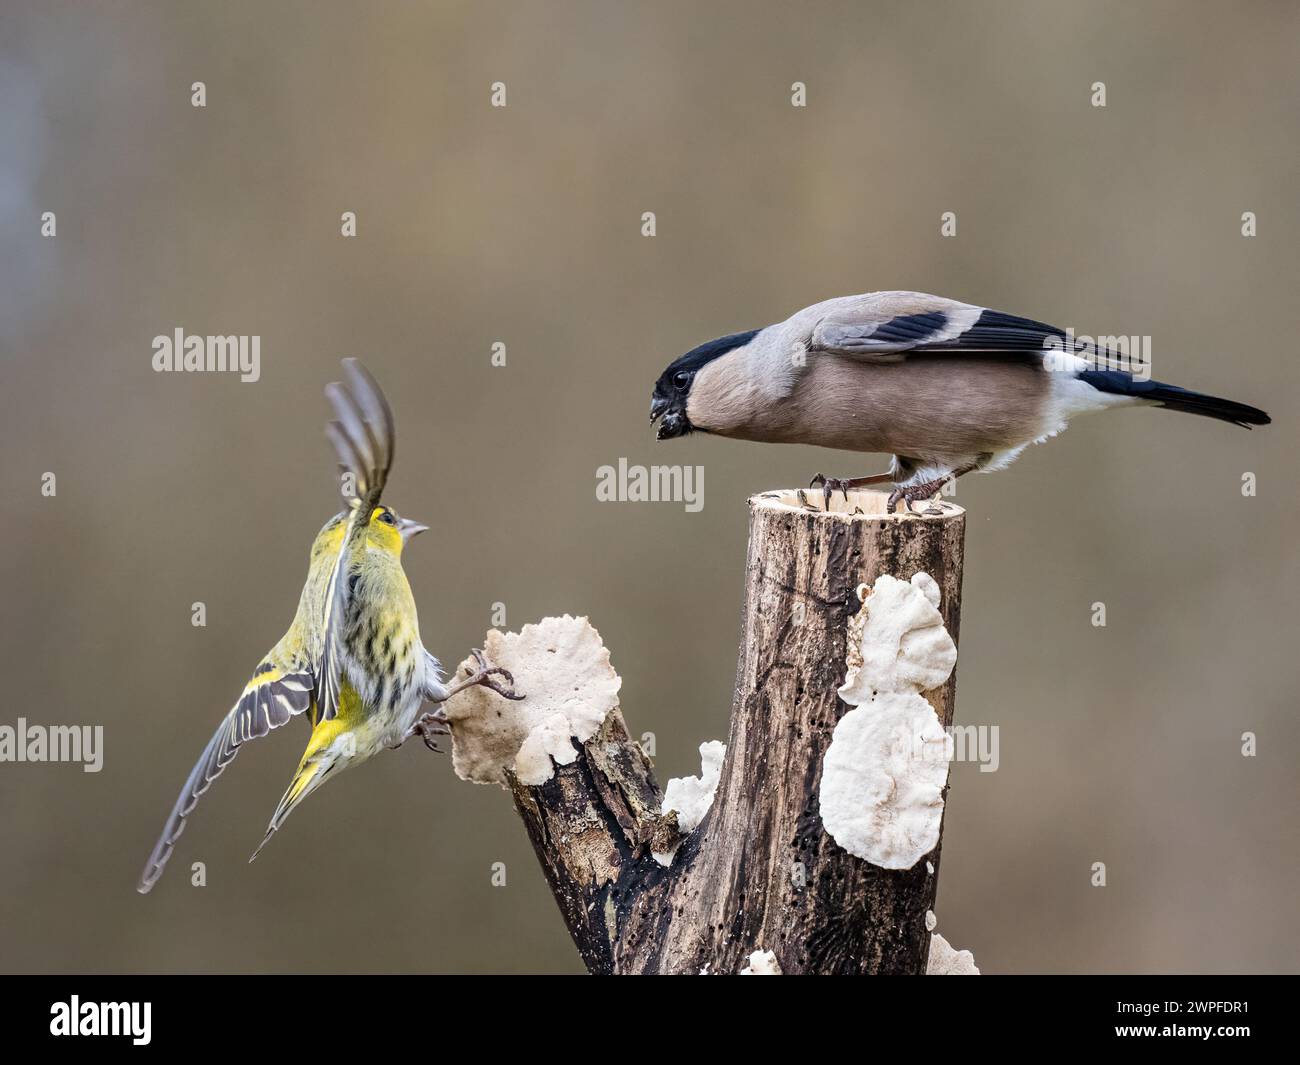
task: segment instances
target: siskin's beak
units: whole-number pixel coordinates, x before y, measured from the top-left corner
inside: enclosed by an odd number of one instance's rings
[[[414,521],[406,518],[400,518],[397,527],[404,544],[418,534],[428,530],[429,526]]]

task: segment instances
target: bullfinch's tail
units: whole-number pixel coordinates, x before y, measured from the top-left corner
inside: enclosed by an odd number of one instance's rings
[[[1156,403],[1166,408],[1223,420],[1247,428],[1256,425],[1270,425],[1271,420],[1267,413],[1254,407],[1226,399],[1192,391],[1174,385],[1152,380],[1139,380],[1124,372],[1111,370],[1087,370],[1079,373],[1078,377],[1103,393],[1129,396]]]

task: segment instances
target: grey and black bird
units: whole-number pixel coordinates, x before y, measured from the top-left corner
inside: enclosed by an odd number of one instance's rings
[[[654,385],[650,415],[661,440],[698,432],[754,441],[794,443],[894,456],[888,473],[849,478],[813,477],[829,505],[832,493],[875,484],[894,484],[887,509],[936,496],[948,481],[969,472],[1005,469],[1029,445],[1059,434],[1074,415],[1131,405],[1154,405],[1247,426],[1269,424],[1269,416],[1257,408],[1150,379],[1118,345],[1106,347],[1041,322],[925,293],[885,291],[828,300],[806,308],[777,324],[729,335],[700,345],[673,361]]]

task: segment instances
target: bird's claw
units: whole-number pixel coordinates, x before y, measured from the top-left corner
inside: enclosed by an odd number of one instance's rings
[[[810,480],[809,488],[822,487],[824,496],[825,509],[829,511],[832,497],[835,491],[841,492],[847,505],[850,483],[848,479],[840,478],[828,478],[819,472]]]
[[[887,513],[895,513],[899,502],[902,502],[904,512],[914,514],[910,504],[924,500],[930,500],[932,505],[923,512],[922,516],[942,516],[943,510],[937,504],[937,498],[942,490],[945,481],[931,481],[905,487],[898,487],[890,494],[886,505]]]
[[[450,725],[440,711],[438,713],[425,715],[416,724],[415,729],[428,749],[439,754],[446,753],[438,741],[437,737],[451,734]]]
[[[511,672],[501,667],[491,666],[480,649],[473,649],[472,654],[478,669],[466,668],[466,679],[459,685],[457,690],[476,685],[485,687],[504,698],[516,701],[521,700],[526,696],[514,692],[514,679]],[[499,677],[504,679],[505,684],[493,679]]]
[[[443,710],[440,706],[437,710],[422,715],[411,727],[401,742],[392,749],[398,749],[406,740],[418,735],[429,750],[441,754],[446,752],[438,742],[437,737],[451,734],[451,728]]]

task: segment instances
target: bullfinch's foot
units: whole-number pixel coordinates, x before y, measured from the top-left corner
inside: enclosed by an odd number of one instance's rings
[[[829,511],[832,497],[835,491],[839,491],[843,494],[846,504],[848,500],[848,491],[849,483],[847,479],[835,478],[828,478],[818,472],[809,483],[809,488],[821,487],[824,495],[825,509]]]
[[[889,498],[887,508],[888,513],[894,513],[898,502],[903,501],[905,510],[911,512],[910,503],[923,499],[932,499],[932,506],[925,511],[926,515],[942,515],[943,511],[937,498],[947,484],[956,482],[959,477],[972,472],[987,464],[992,457],[992,453],[984,453],[974,461],[961,465],[940,478],[903,488],[896,488]]]
[[[828,478],[818,472],[810,482],[809,487],[822,487],[825,503],[825,509],[829,511],[833,492],[841,492],[847,504],[849,497],[849,490],[892,481],[893,474],[885,474],[854,478]]]
[[[472,653],[477,669],[466,669],[466,677],[449,686],[447,698],[467,688],[478,685],[486,688],[505,698],[518,701],[524,699],[524,695],[515,693],[513,675],[506,669],[489,665],[481,650],[473,648]],[[496,678],[498,677],[503,678],[504,684]]]
[[[902,502],[904,511],[912,514],[910,503],[924,500],[936,500],[949,478],[944,478],[939,480],[925,482],[905,487],[898,487],[891,493],[887,502],[887,513],[895,514],[898,502]],[[942,510],[935,505],[923,512],[928,515],[942,515]]]

